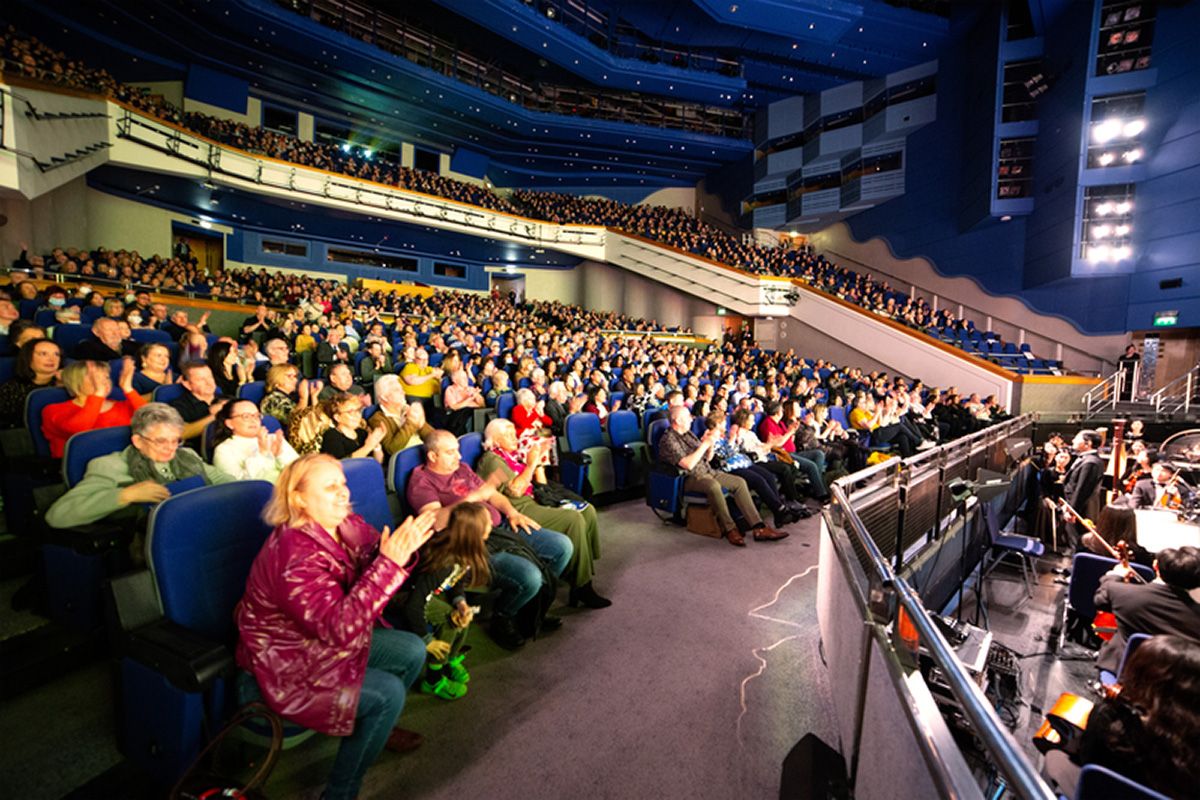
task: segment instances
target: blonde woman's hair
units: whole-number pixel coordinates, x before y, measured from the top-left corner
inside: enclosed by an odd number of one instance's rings
[[[295,371],[300,374],[297,366],[290,364],[278,364],[270,367],[267,371],[265,378],[265,390],[269,392],[276,387],[277,388],[288,372]]]
[[[302,492],[313,469],[323,463],[334,464],[341,470],[340,462],[329,454],[312,453],[301,456],[283,469],[277,481],[272,496],[262,512],[263,521],[272,526],[277,526],[285,524],[294,525],[305,519],[306,515],[295,502],[297,496]]]
[[[67,365],[62,369],[60,378],[62,386],[66,389],[71,397],[78,397],[83,388],[83,384],[86,377],[89,365],[97,362],[81,361],[76,361]]]
[[[513,428],[515,431],[515,426],[510,420],[498,418],[488,423],[485,428],[482,445],[487,450],[493,450],[497,443],[497,439],[501,432],[507,428]]]

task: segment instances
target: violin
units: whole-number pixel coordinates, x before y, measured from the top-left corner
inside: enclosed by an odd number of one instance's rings
[[[1176,471],[1171,480],[1167,483],[1161,496],[1154,505],[1155,508],[1159,508],[1177,510],[1182,508],[1182,494],[1176,489],[1172,491],[1180,477],[1180,472]]]
[[[1082,737],[1094,706],[1092,701],[1071,693],[1062,693],[1047,713],[1043,722],[1033,737],[1033,742],[1038,751],[1044,754],[1053,749],[1062,750],[1072,756],[1077,755]],[[1104,699],[1114,700],[1119,696],[1121,689],[1120,684],[1102,687]]]

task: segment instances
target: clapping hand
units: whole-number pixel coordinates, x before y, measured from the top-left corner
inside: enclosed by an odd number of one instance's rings
[[[410,561],[412,556],[432,535],[436,512],[431,510],[414,517],[409,517],[393,532],[387,527],[382,531],[380,541],[380,554],[402,567]]]
[[[122,367],[118,381],[118,386],[128,395],[133,393],[133,379],[135,371],[134,359],[125,356],[122,360]]]

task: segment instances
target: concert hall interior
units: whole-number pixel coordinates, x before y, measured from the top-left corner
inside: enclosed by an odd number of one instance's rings
[[[1197,0],[405,0],[101,0],[93,3],[8,0],[0,13],[0,795],[16,798],[628,798],[1027,799],[1195,798],[1200,781],[1200,53]]]

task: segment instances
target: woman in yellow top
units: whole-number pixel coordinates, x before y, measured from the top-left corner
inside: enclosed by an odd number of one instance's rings
[[[293,348],[293,352],[298,354],[316,349],[316,341],[313,335],[313,326],[309,323],[305,323],[302,327],[300,333],[296,336]]]

